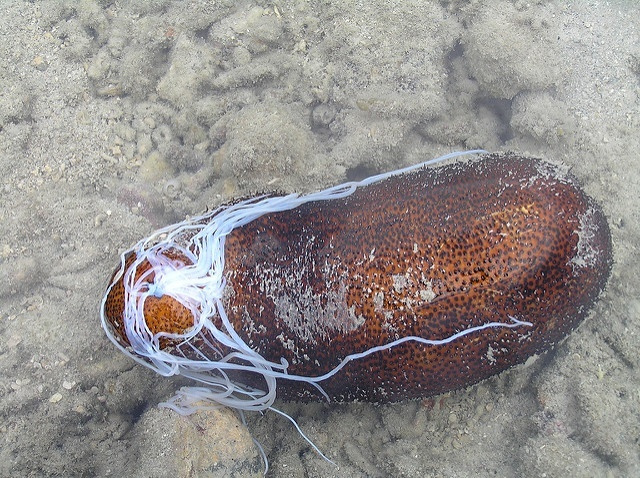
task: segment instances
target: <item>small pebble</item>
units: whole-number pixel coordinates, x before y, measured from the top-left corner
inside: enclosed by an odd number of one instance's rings
[[[94,227],[100,227],[104,222],[107,218],[106,214],[102,213],[100,213],[94,217]]]
[[[49,402],[53,403],[57,403],[61,401],[63,397],[61,393],[56,393],[49,398]]]
[[[156,123],[154,119],[151,117],[145,117],[143,121],[144,121],[145,125],[149,127],[149,129],[153,129],[156,127]]]
[[[48,63],[46,62],[42,56],[36,56],[31,62],[31,66],[35,67],[37,70],[41,71],[45,71],[48,67]]]
[[[74,381],[64,381],[62,386],[63,386],[64,389],[69,390],[70,390],[75,386],[76,382]]]
[[[13,250],[10,246],[9,244],[3,244],[0,248],[0,258],[5,259],[6,259],[12,255],[14,251]]]

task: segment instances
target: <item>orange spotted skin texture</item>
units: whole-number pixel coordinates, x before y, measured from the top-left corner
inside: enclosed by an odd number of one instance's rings
[[[145,301],[144,314],[147,325],[152,332],[181,333],[193,325],[193,317],[190,311],[180,303],[169,296],[165,296],[158,298],[151,296]],[[105,314],[114,330],[115,336],[120,343],[125,347],[129,345],[125,332],[122,316],[125,300],[125,289],[122,279],[116,282],[109,293],[109,299],[105,304]],[[145,261],[136,271],[136,279],[149,270],[150,264]],[[170,258],[188,264],[188,260],[180,254],[169,254]],[[136,257],[130,252],[125,262],[125,269],[129,267]],[[165,346],[171,345],[171,341],[161,338],[160,343]],[[153,283],[153,274],[148,278]]]
[[[613,263],[609,228],[601,210],[562,169],[540,160],[510,155],[488,155],[478,159],[435,168],[424,168],[363,187],[344,199],[312,202],[284,212],[267,214],[230,233],[225,250],[227,284],[223,300],[228,317],[243,340],[267,359],[278,363],[283,356],[289,363],[288,373],[314,377],[327,373],[346,356],[410,335],[441,340],[468,328],[492,322],[510,322],[509,316],[534,324],[510,329],[492,328],[472,333],[445,345],[432,346],[411,342],[354,361],[320,385],[332,399],[386,402],[433,395],[474,384],[553,346],[581,322],[605,286]],[[279,379],[278,396],[290,399],[322,398],[312,386]],[[180,328],[188,319],[180,310],[175,321],[170,317],[176,306],[169,297],[155,313],[160,317],[157,327]],[[116,286],[107,302],[109,320],[117,322],[123,303]]]

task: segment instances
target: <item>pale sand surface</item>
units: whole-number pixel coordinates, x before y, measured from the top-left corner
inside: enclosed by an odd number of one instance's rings
[[[262,462],[250,435],[262,443],[271,463],[270,477],[640,476],[640,296],[638,283],[640,174],[640,8],[636,2],[530,1],[283,2],[71,1],[28,2],[3,0],[0,19],[0,476],[262,476]],[[411,164],[448,152],[479,147],[493,151],[512,150],[566,164],[603,207],[611,224],[616,260],[609,286],[588,320],[555,350],[474,387],[427,401],[378,406],[367,404],[279,404],[339,467],[324,462],[283,418],[274,413],[247,416],[248,429],[228,410],[185,419],[155,406],[179,387],[179,380],[162,378],[120,354],[100,330],[98,305],[120,251],[159,227],[241,195],[273,189],[303,192]]]

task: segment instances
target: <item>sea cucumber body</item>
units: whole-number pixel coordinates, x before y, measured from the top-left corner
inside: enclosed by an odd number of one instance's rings
[[[440,340],[464,330],[492,322],[509,322],[511,317],[530,322],[532,326],[486,328],[440,346],[408,342],[348,363],[342,370],[319,384],[332,400],[363,400],[383,402],[430,396],[476,383],[555,345],[583,320],[607,282],[612,262],[610,233],[602,210],[580,190],[574,179],[560,168],[539,160],[511,155],[492,155],[435,168],[423,168],[361,187],[346,198],[309,202],[287,211],[266,214],[234,230],[226,237],[223,304],[231,324],[247,345],[272,362],[288,361],[288,374],[316,377],[331,371],[344,357],[409,336]],[[278,380],[278,396],[291,399],[322,398],[317,388],[299,381]],[[144,308],[149,324],[157,307],[160,327],[175,307],[167,296]],[[111,316],[119,313],[118,288],[107,302]],[[187,324],[189,315],[178,311]]]

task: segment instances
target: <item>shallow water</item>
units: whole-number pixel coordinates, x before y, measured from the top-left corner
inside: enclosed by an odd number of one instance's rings
[[[278,404],[338,467],[321,459],[286,420],[274,413],[247,416],[249,430],[268,454],[271,476],[618,476],[639,475],[638,439],[640,310],[637,270],[640,101],[639,7],[633,2],[396,2],[257,4],[246,2],[42,2],[6,1],[0,16],[0,162],[3,172],[0,189],[0,413],[0,476],[261,476],[262,461],[246,427],[228,410],[189,420],[155,407],[183,382],[158,376],[121,355],[106,338],[99,325],[98,305],[120,252],[156,228],[240,196],[266,190],[305,192],[413,164],[455,150],[482,148],[493,151],[512,150],[565,164],[605,209],[613,233],[615,265],[608,289],[585,323],[553,351],[469,389],[422,401],[380,406],[365,404]]]

